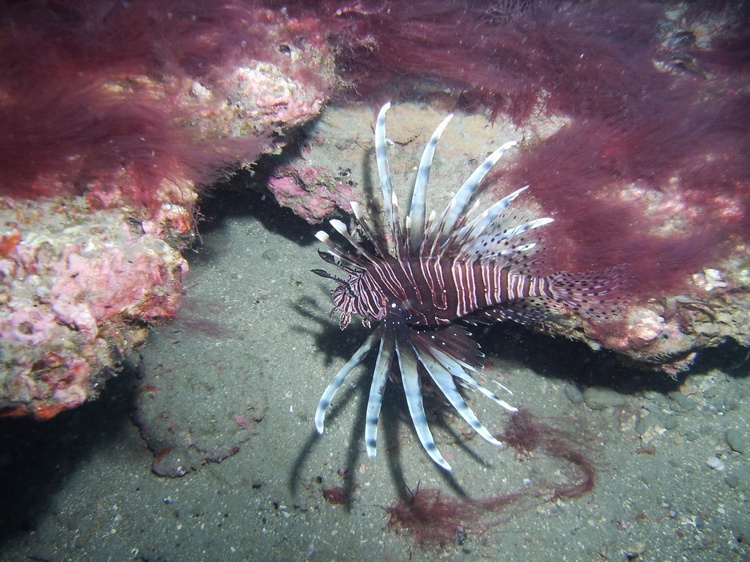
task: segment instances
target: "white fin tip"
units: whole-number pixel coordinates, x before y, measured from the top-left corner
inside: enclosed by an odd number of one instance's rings
[[[345,224],[341,221],[337,219],[331,219],[329,222],[334,229],[341,234],[348,234],[348,230]]]

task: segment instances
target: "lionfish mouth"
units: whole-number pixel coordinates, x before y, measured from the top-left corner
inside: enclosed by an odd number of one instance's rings
[[[478,419],[461,394],[457,385],[476,390],[507,410],[517,410],[471,377],[481,368],[479,347],[457,320],[486,323],[507,319],[533,326],[561,310],[598,317],[606,294],[618,284],[618,274],[612,271],[583,274],[560,273],[544,276],[534,274],[532,256],[544,248],[537,229],[552,222],[552,218],[534,218],[523,212],[505,210],[528,186],[514,191],[469,221],[469,207],[488,171],[516,141],[507,142],[498,148],[472,173],[439,216],[434,211],[426,217],[426,187],[437,142],[452,116],[443,119],[424,149],[403,230],[398,217],[398,202],[392,187],[386,150],[385,116],[391,104],[387,102],[379,112],[375,129],[375,152],[392,244],[387,244],[385,235],[377,235],[368,227],[356,202],[351,203],[358,227],[371,249],[359,243],[340,220],[330,220],[330,224],[348,245],[335,242],[322,230],[315,236],[328,247],[321,255],[325,261],[344,270],[346,278],[334,276],[319,268],[312,271],[339,284],[333,292],[334,312],[341,313],[340,326],[345,329],[353,315],[360,316],[366,327],[377,322],[377,327],[333,379],[321,397],[315,416],[316,431],[323,433],[326,410],[347,376],[377,347],[377,356],[366,409],[365,442],[369,458],[376,455],[377,433],[383,396],[388,379],[400,380],[417,436],[430,458],[448,472],[452,468],[437,448],[425,414],[421,381],[428,378],[462,417],[483,438],[494,445],[502,445]]]

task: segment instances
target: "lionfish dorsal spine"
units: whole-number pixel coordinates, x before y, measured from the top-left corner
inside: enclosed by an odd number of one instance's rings
[[[380,110],[376,119],[375,136],[375,149],[378,171],[380,179],[384,203],[393,241],[394,241],[397,253],[400,237],[400,227],[394,209],[393,189],[391,179],[387,154],[387,149],[385,123],[386,114],[391,105],[388,101]]]
[[[367,239],[373,246],[377,254],[381,256],[387,255],[387,250],[383,246],[379,237],[374,235],[372,231],[371,231],[363,217],[361,209],[359,205],[356,201],[351,201],[350,204],[358,226],[359,228]]]
[[[326,231],[320,231],[316,232],[315,237],[329,248],[325,252],[340,261],[353,266],[363,268],[365,264],[332,240]]]
[[[516,145],[517,141],[508,141],[502,145],[491,154],[479,165],[455,194],[429,233],[430,238],[437,241],[441,245],[444,241],[444,233],[451,233],[459,220],[465,213],[466,207],[477,191],[480,183],[489,171],[508,149]]]
[[[331,219],[329,222],[334,229],[353,247],[354,247],[358,255],[364,258],[371,263],[377,263],[378,259],[369,252],[358,242],[350,234],[345,224],[337,219]]]
[[[530,186],[525,186],[513,192],[497,202],[474,219],[468,224],[461,228],[458,235],[459,240],[464,244],[462,250],[460,254],[462,255],[466,253],[467,245],[463,241],[469,242],[482,234],[489,225],[503,212],[509,207],[512,202]]]
[[[409,229],[409,239],[412,247],[419,248],[424,237],[426,209],[426,189],[437,144],[443,132],[454,115],[450,114],[441,122],[433,134],[425,147],[420,162],[411,201],[409,213],[407,217]]]

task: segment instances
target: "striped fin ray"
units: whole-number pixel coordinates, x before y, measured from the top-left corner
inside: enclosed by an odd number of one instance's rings
[[[499,398],[495,393],[485,387],[468,374],[467,374],[462,365],[446,354],[439,350],[433,348],[430,352],[439,357],[442,363],[454,377],[458,378],[468,386],[478,391],[508,411],[514,412],[518,409]],[[508,389],[501,385],[503,389],[510,393]]]
[[[319,402],[315,416],[315,425],[318,433],[322,434],[324,430],[324,424],[326,411],[337,391],[346,378],[357,365],[359,365],[376,344],[383,337],[384,327],[382,323],[365,341],[334,378],[324,392]]]
[[[460,325],[450,324],[438,329],[430,330],[416,331],[412,337],[424,340],[420,345],[424,348],[437,349],[451,357],[469,370],[476,371],[482,366],[479,359],[485,355],[480,351],[479,345],[471,337],[471,333]]]
[[[416,433],[424,449],[434,462],[447,471],[452,470],[449,464],[438,450],[428,424],[424,408],[423,399],[418,370],[419,360],[408,338],[396,336],[396,349],[403,387],[408,407]]]
[[[466,207],[476,193],[483,178],[508,149],[516,145],[517,141],[509,141],[499,147],[479,165],[456,193],[429,232],[428,237],[431,241],[442,244],[444,235],[451,232],[460,218],[464,215]]]
[[[476,240],[479,236],[483,234],[489,225],[493,223],[499,215],[501,215],[520,194],[527,190],[529,186],[525,186],[508,195],[493,205],[478,216],[460,230],[457,235],[458,244],[463,248],[458,257],[468,256],[466,249],[472,241]]]
[[[319,254],[328,262],[336,266],[335,262],[323,256],[333,256],[341,261],[353,266],[362,268],[366,267],[366,262],[353,255],[331,239],[329,235],[324,231],[318,231],[315,235],[316,238],[327,246],[328,250],[325,252],[319,250]]]
[[[355,248],[359,256],[363,257],[372,263],[377,263],[378,259],[366,250],[350,235],[346,226],[344,223],[337,219],[331,219],[329,222],[333,228]]]
[[[353,201],[350,204],[358,226],[368,240],[373,246],[378,254],[382,257],[388,255],[388,253],[381,243],[379,238],[375,236],[367,225],[363,217],[360,206],[357,202]]]
[[[500,321],[512,321],[530,328],[538,327],[548,320],[551,314],[564,313],[564,308],[553,300],[545,298],[533,298],[503,303],[495,307],[484,309],[471,316],[472,321],[484,323],[492,323]]]
[[[626,266],[616,266],[605,270],[582,273],[557,272],[547,277],[552,294],[558,301],[573,310],[580,316],[590,319],[606,321],[618,315],[618,308],[620,304],[619,294],[628,282],[628,274]]]
[[[475,259],[479,258],[484,260],[493,259],[497,261],[498,265],[513,265],[518,267],[520,272],[525,272],[529,264],[528,258],[543,248],[540,234],[533,231],[554,221],[550,217],[536,218],[528,211],[512,211],[507,209],[494,217],[481,229],[467,235],[456,258]]]
[[[425,225],[426,203],[426,188],[436,147],[441,135],[454,115],[450,114],[441,122],[431,137],[424,150],[420,163],[412,196],[409,213],[407,217],[407,229],[410,243],[413,248],[418,248],[421,244],[424,235]]]
[[[398,208],[397,201],[393,190],[389,167],[387,153],[385,122],[386,114],[391,105],[389,101],[381,108],[377,117],[375,131],[375,149],[377,165],[380,179],[384,203],[392,236],[395,243],[396,253],[396,257],[398,257],[401,238],[400,229],[397,212]]]
[[[429,350],[421,349],[416,345],[414,348],[420,361],[433,381],[451,404],[466,422],[482,437],[489,442],[495,445],[501,445],[502,443],[493,437],[483,424],[479,420],[463,398],[457,388],[452,374],[444,364],[439,360],[438,356],[432,355]]]
[[[392,330],[386,330],[382,338],[374,371],[367,403],[365,429],[365,442],[368,456],[371,458],[376,456],[377,434],[379,417],[388,374],[392,368],[394,345],[394,335]]]

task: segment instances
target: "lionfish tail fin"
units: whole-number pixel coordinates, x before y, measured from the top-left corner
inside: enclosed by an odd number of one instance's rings
[[[628,278],[626,266],[617,266],[607,269],[583,273],[577,273],[557,272],[547,277],[551,291],[555,300],[570,309],[576,314],[588,320],[595,321],[606,321],[615,318],[619,313],[618,309],[621,297]]]

